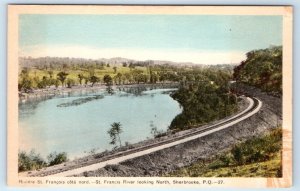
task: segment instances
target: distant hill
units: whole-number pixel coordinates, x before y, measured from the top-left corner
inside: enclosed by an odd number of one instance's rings
[[[129,66],[130,65],[140,66],[163,65],[168,65],[182,67],[182,66],[191,67],[210,67],[210,65],[197,64],[190,62],[177,62],[162,60],[148,60],[142,61],[119,57],[110,58],[92,59],[79,58],[59,57],[41,57],[37,58],[25,57],[20,57],[19,62],[20,68],[37,68],[42,69],[57,68],[63,65],[76,66],[76,65],[80,66],[85,65],[106,65],[108,64],[112,66],[117,66],[125,64]],[[233,69],[234,64],[222,64],[218,65],[213,65],[213,67],[228,68]]]

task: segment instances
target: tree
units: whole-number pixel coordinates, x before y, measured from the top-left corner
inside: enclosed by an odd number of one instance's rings
[[[33,83],[32,79],[29,76],[29,70],[26,68],[25,68],[21,71],[20,76],[21,80],[19,81],[18,86],[18,90],[20,91],[24,90],[23,91],[27,93],[28,92],[32,89]]]
[[[123,67],[127,67],[127,63],[125,62],[122,63]]]
[[[129,73],[125,73],[124,76],[127,81],[129,84],[133,82],[133,78],[131,74]]]
[[[41,88],[46,88],[46,87],[51,85],[50,82],[50,80],[45,76],[43,76],[42,80],[37,83],[37,87],[43,89]]]
[[[100,79],[96,76],[92,76],[91,75],[90,80],[92,83],[92,88],[94,84],[98,82],[99,82]]]
[[[141,74],[143,73],[139,74],[135,77],[137,78],[135,79],[138,84],[141,82],[143,83],[147,83],[148,77],[146,74]]]
[[[32,81],[29,77],[27,78],[28,77],[24,78],[20,81],[22,82],[19,82],[18,87],[19,91],[23,90],[23,91],[27,93],[28,92],[32,89]]]
[[[79,82],[81,86],[82,84],[82,80],[84,79],[84,75],[82,74],[78,74]]]
[[[57,75],[58,80],[60,80],[62,84],[63,87],[64,85],[64,83],[66,79],[69,74],[65,72],[59,72]]]
[[[150,83],[156,83],[158,81],[159,77],[156,73],[152,72],[150,74]]]
[[[117,71],[117,67],[115,66],[113,68],[115,74]]]
[[[111,128],[109,129],[107,133],[108,133],[111,139],[111,140],[110,144],[115,145],[118,138],[119,145],[120,147],[122,146],[121,142],[120,135],[122,132],[122,127],[120,123],[121,122],[113,122],[115,123],[111,124]]]
[[[113,81],[112,77],[110,75],[106,74],[103,78],[103,80],[106,84],[107,86],[112,85],[112,81]]]
[[[243,164],[244,160],[243,159],[243,155],[242,150],[240,146],[237,145],[231,149],[231,152],[233,156],[235,161],[236,161],[236,163],[240,165]]]
[[[72,79],[67,79],[66,84],[67,82],[67,87],[70,88],[75,85],[75,81]]]
[[[28,68],[24,68],[24,70],[23,68],[20,74],[20,77],[24,78],[25,77],[29,77],[29,69]]]
[[[131,71],[132,76],[134,81],[138,83],[147,81],[147,76],[143,74],[143,71],[139,69],[135,69]]]
[[[119,73],[114,77],[118,80],[118,84],[120,85],[122,80],[122,75],[123,74]]]
[[[59,85],[59,80],[57,79],[55,79],[54,84],[57,89]]]
[[[84,76],[85,83],[85,87],[87,85],[90,80],[90,78]]]

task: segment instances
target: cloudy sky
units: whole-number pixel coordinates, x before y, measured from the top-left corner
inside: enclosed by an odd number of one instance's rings
[[[192,62],[202,64],[211,64],[238,63],[245,58],[245,53],[254,49],[266,48],[272,45],[282,45],[282,16],[219,16],[197,15],[21,15],[19,18],[20,25],[19,30],[19,50],[20,56],[29,56],[36,57],[47,56],[70,57],[79,57],[96,59],[101,58],[122,57],[140,60],[168,60],[178,62]]]

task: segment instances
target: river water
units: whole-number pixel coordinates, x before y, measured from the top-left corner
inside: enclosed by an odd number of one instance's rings
[[[52,152],[67,152],[69,158],[80,157],[88,154],[94,149],[98,152],[111,149],[115,146],[109,144],[110,138],[107,132],[113,122],[120,122],[124,131],[120,135],[122,142],[135,143],[153,136],[151,133],[151,128],[156,126],[158,130],[166,131],[172,120],[176,115],[180,114],[182,110],[178,102],[177,102],[170,97],[170,93],[176,89],[125,88],[127,89],[102,90],[82,91],[74,92],[41,100],[33,100],[19,103],[19,150],[28,152],[33,149],[43,157],[45,157]]]

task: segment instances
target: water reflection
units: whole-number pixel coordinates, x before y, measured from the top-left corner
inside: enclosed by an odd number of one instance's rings
[[[87,89],[77,90],[66,92],[60,92],[56,94],[50,94],[36,95],[36,97],[30,97],[30,99],[20,99],[18,106],[19,108],[19,117],[25,117],[29,115],[34,115],[35,111],[39,104],[45,102],[43,101],[50,100],[56,98],[73,98],[73,100],[57,105],[59,107],[64,107],[84,104],[85,103],[102,98],[102,94],[105,96],[111,95],[115,95],[119,97],[142,96],[148,96],[152,97],[158,92],[154,92],[148,93],[147,91],[157,90],[162,90],[161,86],[144,86],[122,87],[118,87],[116,88],[111,86],[107,86],[104,91],[101,89]],[[162,94],[169,94],[177,89],[175,88],[171,88],[167,89],[163,89]],[[93,97],[87,97],[85,96],[95,96]],[[80,98],[85,97],[87,98]]]
[[[123,88],[122,91],[127,93],[130,94],[137,96],[141,96],[143,91],[145,91],[148,89],[145,87],[136,87],[132,88],[134,87],[131,87],[127,88]]]
[[[112,87],[111,86],[107,86],[106,91],[109,95],[113,95],[114,93],[114,91]]]

